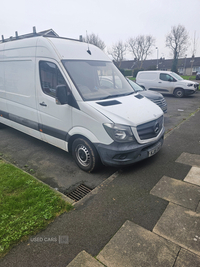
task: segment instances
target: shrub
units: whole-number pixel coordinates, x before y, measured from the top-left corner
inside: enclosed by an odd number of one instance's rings
[[[120,69],[119,69],[121,73],[125,76],[132,76],[132,70]]]

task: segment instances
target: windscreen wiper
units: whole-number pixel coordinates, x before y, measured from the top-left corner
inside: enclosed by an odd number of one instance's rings
[[[102,100],[112,98],[124,96],[127,96],[135,93],[134,90],[133,92],[121,94],[111,95],[104,97],[103,97],[98,100]]]

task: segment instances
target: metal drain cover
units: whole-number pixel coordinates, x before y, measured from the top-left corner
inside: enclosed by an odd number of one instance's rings
[[[88,187],[83,184],[79,185],[76,189],[71,192],[65,195],[70,198],[76,202],[83,198],[85,196],[90,192],[92,191],[92,189]]]

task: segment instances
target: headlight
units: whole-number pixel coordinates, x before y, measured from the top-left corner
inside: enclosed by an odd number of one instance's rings
[[[193,84],[187,84],[188,87],[193,86]]]
[[[103,124],[104,127],[109,136],[115,141],[118,142],[130,142],[134,140],[135,140],[134,136],[132,132],[131,127],[125,125],[110,123],[107,123]]]

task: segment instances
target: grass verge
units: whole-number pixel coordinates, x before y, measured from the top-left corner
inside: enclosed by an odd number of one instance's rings
[[[57,194],[46,185],[39,182],[33,177],[12,165],[0,160],[0,257],[6,254],[13,245],[28,238],[28,236],[35,234],[46,227],[53,219],[64,212],[70,210],[74,207],[71,204],[67,203]]]
[[[196,76],[192,75],[191,76],[187,76],[181,75],[181,77],[185,80],[196,80]]]

